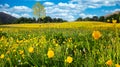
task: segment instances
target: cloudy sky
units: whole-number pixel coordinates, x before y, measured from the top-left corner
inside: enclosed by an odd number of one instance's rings
[[[4,12],[9,14],[18,18],[21,17],[33,17],[32,11],[33,13],[32,6],[38,1],[43,5],[45,6],[46,11],[46,15],[51,17],[53,18],[57,17],[55,18],[62,18],[69,21],[72,21],[78,18],[79,17],[86,18],[84,17],[100,16],[105,15],[111,13],[115,11],[120,11],[120,0],[0,0],[0,12]]]

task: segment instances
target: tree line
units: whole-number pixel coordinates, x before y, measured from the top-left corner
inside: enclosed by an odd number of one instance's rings
[[[52,18],[49,16],[44,17],[46,18],[40,18],[36,19],[35,17],[31,18],[22,17],[17,19],[14,23],[56,23],[63,22],[67,22],[67,21],[60,18]]]
[[[94,21],[107,22],[112,23],[113,18],[115,20],[117,20],[117,23],[120,23],[120,12],[116,13],[118,14],[112,14],[108,16],[103,16],[97,17],[99,16],[93,16],[92,18],[88,17],[84,18],[80,17],[75,20],[76,21]],[[108,22],[108,20],[109,20],[109,21]]]

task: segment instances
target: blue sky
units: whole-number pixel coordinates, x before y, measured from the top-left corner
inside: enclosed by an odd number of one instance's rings
[[[112,13],[116,11],[120,11],[120,0],[0,0],[0,12],[4,12],[9,14],[18,18],[21,17],[33,17],[32,11],[33,13],[32,6],[38,1],[43,5],[44,5],[46,10],[46,14],[47,16],[51,16],[53,18],[62,18],[69,21],[72,21],[78,18],[79,17],[85,18],[86,17],[101,16],[102,16]]]

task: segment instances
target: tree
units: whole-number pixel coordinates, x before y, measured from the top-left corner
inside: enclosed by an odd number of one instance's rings
[[[93,16],[92,21],[98,21],[98,16]]]
[[[111,24],[113,19],[118,21],[116,22],[119,23],[120,22],[119,19],[120,13],[118,14],[114,14],[106,17],[106,21],[109,20],[110,20],[110,22]]]
[[[1,19],[0,17],[0,24],[2,24]]]
[[[34,23],[36,23],[36,20],[34,16],[32,19],[33,24]]]
[[[48,16],[47,15],[44,19],[44,23],[51,22],[52,22],[52,18]]]
[[[85,21],[91,21],[91,18],[89,17],[84,18]]]
[[[99,21],[104,22],[105,21],[105,17],[104,16],[100,16],[99,19]]]
[[[76,21],[82,21],[83,20],[80,16]]]
[[[36,2],[36,3],[33,7],[33,13],[36,17],[38,19],[39,18],[43,18],[41,19],[45,18],[46,15],[44,6],[42,5],[38,2]],[[40,22],[40,21],[39,20],[39,22]]]
[[[14,23],[31,23],[36,22],[35,18],[31,18],[21,17],[17,19]]]
[[[57,18],[53,18],[53,22],[57,22]]]

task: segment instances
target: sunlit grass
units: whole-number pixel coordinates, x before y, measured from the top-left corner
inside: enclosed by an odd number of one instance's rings
[[[25,66],[32,67],[115,67],[120,66],[119,64],[120,62],[120,49],[119,51],[120,45],[120,38],[119,34],[120,32],[119,30],[120,24],[116,24],[99,22],[72,22],[68,23],[64,22],[66,23],[53,23],[39,24],[33,23],[35,24],[17,24],[1,25],[0,32],[0,67],[27,67]]]
[[[16,27],[29,28],[77,28],[81,27],[90,28],[100,27],[107,28],[105,27],[110,27],[114,26],[110,23],[100,22],[66,22],[62,23],[49,23],[41,24],[37,23],[27,24],[14,24],[4,25],[0,25],[4,27],[4,26],[11,27]],[[117,27],[120,27],[120,24],[117,24]]]

